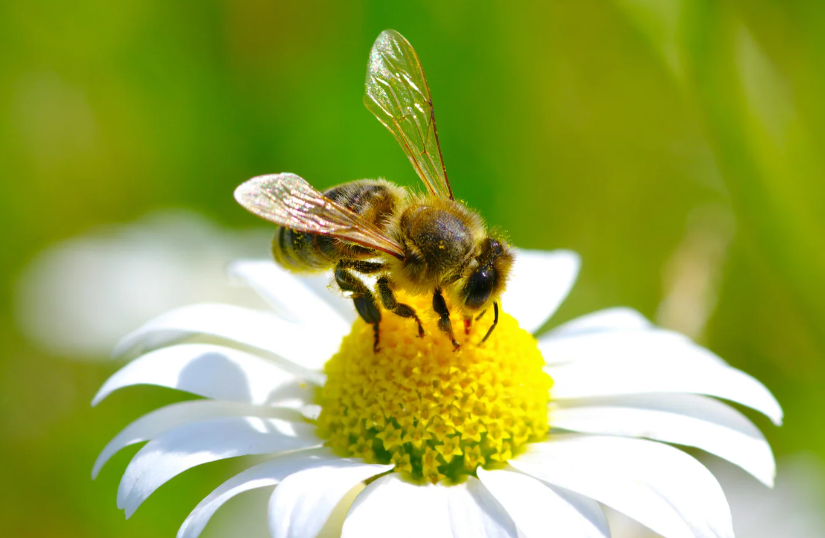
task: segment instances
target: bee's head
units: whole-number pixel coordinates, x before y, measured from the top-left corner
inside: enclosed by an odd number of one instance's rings
[[[470,312],[484,310],[503,292],[513,261],[513,255],[509,247],[505,242],[490,238],[486,238],[479,244],[479,253],[468,265],[464,272],[459,293],[465,311]]]

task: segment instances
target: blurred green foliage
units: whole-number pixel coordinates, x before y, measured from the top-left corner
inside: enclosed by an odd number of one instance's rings
[[[786,425],[777,430],[756,416],[779,455],[810,450],[825,457],[825,432],[820,423],[825,404],[825,151],[825,3],[806,0],[592,0],[541,2],[322,2],[125,0],[120,2],[15,0],[0,3],[0,419],[0,480],[8,494],[0,505],[0,523],[6,536],[171,536],[190,509],[229,472],[231,461],[188,473],[161,489],[127,525],[115,505],[116,483],[132,449],[118,456],[94,483],[88,477],[96,452],[129,420],[175,397],[149,388],[116,395],[93,412],[87,402],[116,365],[81,363],[45,354],[19,334],[14,317],[14,289],[22,269],[43,247],[107,223],[128,222],[159,208],[191,208],[233,228],[260,225],[231,199],[239,182],[262,173],[293,171],[321,188],[352,179],[381,176],[411,187],[418,181],[395,141],[361,105],[366,58],[373,39],[385,28],[396,28],[414,44],[426,70],[434,98],[443,151],[455,192],[524,248],[573,248],[584,258],[580,281],[553,323],[606,306],[629,304],[655,320],[680,274],[691,276],[692,261],[709,274],[710,318],[696,337],[727,360],[759,378],[776,394],[786,411]],[[701,233],[719,248],[690,250],[697,218]]]

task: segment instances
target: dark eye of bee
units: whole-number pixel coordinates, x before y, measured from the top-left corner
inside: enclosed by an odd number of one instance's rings
[[[495,286],[497,279],[497,272],[493,266],[488,265],[481,268],[470,276],[464,288],[465,305],[472,309],[477,309],[482,307],[488,300]]]

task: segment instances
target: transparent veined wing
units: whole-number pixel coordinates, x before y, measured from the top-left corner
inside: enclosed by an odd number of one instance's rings
[[[403,36],[394,30],[386,30],[379,35],[371,50],[366,78],[364,102],[366,106],[396,138],[421,179],[432,194],[447,198],[454,199],[448,180],[438,139],[432,101],[424,72],[415,50]]]
[[[235,199],[247,210],[265,219],[282,226],[307,233],[331,236],[390,254],[399,258],[404,258],[402,247],[376,227],[352,211],[329,199],[300,177],[290,173],[256,176],[240,185],[234,192]]]

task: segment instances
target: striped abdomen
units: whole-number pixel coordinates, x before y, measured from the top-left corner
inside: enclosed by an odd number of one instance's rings
[[[374,250],[326,236],[306,233],[279,226],[272,243],[272,250],[275,261],[284,268],[298,272],[326,270],[334,266],[340,259],[363,259],[373,257],[377,254]],[[360,180],[333,187],[323,192],[325,196],[365,218],[369,222],[383,229],[396,208],[404,191],[384,180]]]

